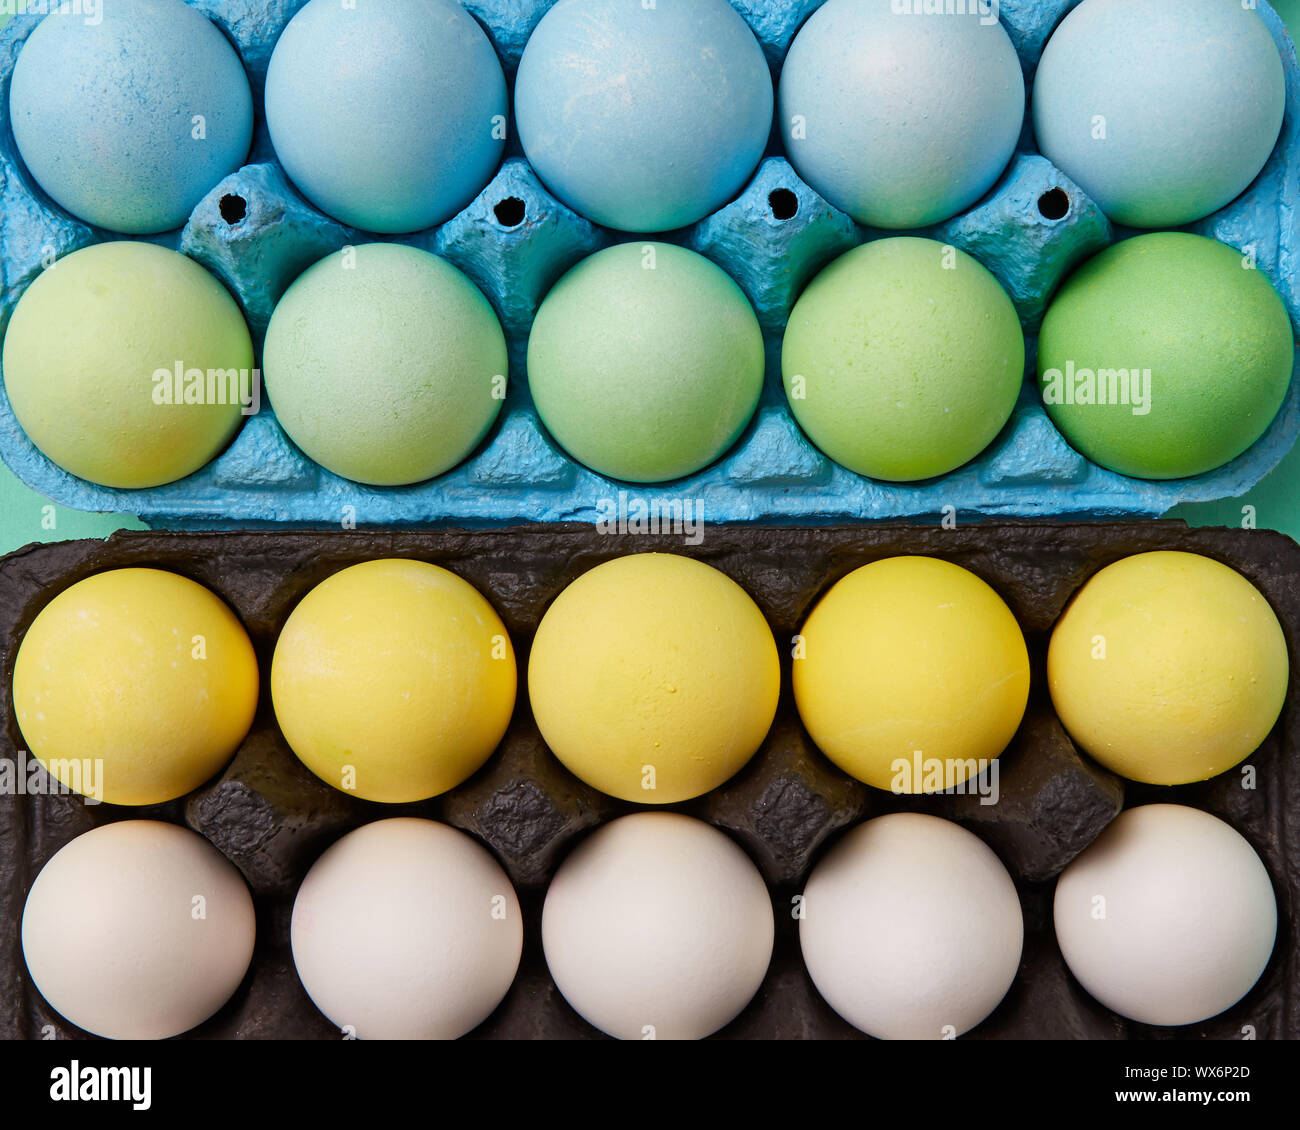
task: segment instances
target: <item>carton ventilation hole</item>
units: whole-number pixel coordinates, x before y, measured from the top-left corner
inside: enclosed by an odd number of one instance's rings
[[[244,219],[247,213],[247,203],[243,197],[233,194],[222,195],[219,205],[220,214],[225,221],[231,225],[237,224]]]
[[[526,215],[526,207],[524,201],[516,197],[509,197],[498,202],[494,208],[494,214],[498,222],[505,228],[514,228],[523,223]]]
[[[769,205],[773,216],[778,220],[788,220],[794,217],[798,211],[798,199],[793,191],[782,188],[773,191],[769,196]]]
[[[1038,210],[1045,219],[1052,220],[1059,220],[1065,217],[1070,207],[1070,200],[1066,192],[1060,188],[1054,188],[1040,196],[1038,203]]]

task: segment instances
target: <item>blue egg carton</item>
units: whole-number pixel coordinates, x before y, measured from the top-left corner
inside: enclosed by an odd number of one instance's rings
[[[1015,414],[993,444],[973,462],[941,478],[917,484],[890,484],[867,479],[829,461],[804,437],[788,409],[780,381],[780,343],[788,315],[803,286],[831,259],[868,240],[894,234],[862,228],[803,183],[781,153],[778,130],[755,176],[737,199],[690,229],[641,237],[598,228],[551,197],[513,142],[495,178],[465,210],[438,228],[396,239],[437,253],[459,266],[493,301],[510,345],[510,387],[499,422],[470,460],[434,481],[402,488],[369,488],[335,476],[304,456],[287,437],[265,403],[218,458],[183,481],[143,490],[106,489],[68,474],[40,453],[21,429],[0,386],[0,457],[28,485],[69,508],[138,514],[147,522],[199,526],[269,522],[355,525],[606,520],[641,514],[641,507],[691,506],[691,515],[709,521],[816,522],[957,515],[1111,517],[1160,515],[1176,504],[1240,496],[1278,464],[1300,435],[1300,381],[1294,380],[1279,416],[1254,447],[1224,467],[1202,476],[1162,482],[1129,479],[1092,464],[1068,445],[1045,413],[1034,383],[1036,332],[1055,288],[1076,264],[1114,242],[1138,233],[1114,227],[1079,187],[1036,152],[1028,116],[1019,149],[1001,180],[978,205],[948,222],[916,232],[968,251],[998,277],[1014,301],[1027,334],[1027,378]],[[532,405],[525,376],[526,336],[547,290],[578,260],[612,242],[652,240],[678,243],[706,255],[731,274],[752,300],[767,339],[768,375],[757,415],[732,451],[705,471],[670,484],[632,486],[603,478],[573,461],[547,436]],[[339,225],[301,199],[278,164],[259,110],[267,66],[280,31],[306,0],[189,0],[227,33],[247,67],[259,112],[250,163],[213,188],[182,230],[149,239],[191,256],[223,280],[240,302],[259,347],[275,303],[302,269],[343,246],[385,239]],[[1287,74],[1287,108],[1280,141],[1265,169],[1241,198],[1189,229],[1249,253],[1283,296],[1295,326],[1300,318],[1300,72],[1294,47],[1274,10],[1261,1],[1259,11],[1279,45]],[[0,334],[25,287],[56,258],[92,244],[122,238],[71,218],[43,194],[20,163],[8,125],[8,86],[16,56],[40,17],[18,15],[0,33]],[[554,0],[466,0],[465,6],[484,24],[511,79],[528,36]],[[1050,33],[1077,0],[1001,0],[1000,17],[1021,57],[1028,84]],[[730,0],[761,41],[776,78],[793,34],[823,0]]]

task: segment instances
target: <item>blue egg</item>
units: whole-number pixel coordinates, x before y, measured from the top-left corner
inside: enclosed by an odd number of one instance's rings
[[[1034,128],[1041,152],[1080,186],[1112,220],[1137,228],[1173,227],[1196,221],[1225,206],[1246,189],[1263,168],[1278,138],[1284,115],[1285,76],[1278,48],[1257,10],[1239,0],[1087,0],[1068,15],[1050,39],[1037,70],[1033,93]]]
[[[993,186],[1012,156],[1021,132],[1025,110],[1025,87],[1018,55],[996,16],[997,4],[972,0],[944,5],[921,0],[830,0],[807,21],[794,40],[784,65],[779,94],[781,126],[789,160],[802,177],[823,197],[861,223],[885,229],[912,229],[940,222],[970,207]]]
[[[761,48],[745,21],[723,0],[562,0],[539,22],[523,53],[515,88],[516,124],[526,156],[547,187],[567,205],[599,224],[625,231],[662,232],[694,223],[734,199],[755,170],[771,131],[773,96],[771,76]]]
[[[311,0],[288,24],[274,48],[265,89],[266,116],[275,152],[293,183],[318,208],[342,222],[367,231],[390,234],[415,232],[445,221],[466,206],[490,180],[503,155],[508,106],[505,76],[492,44],[478,23],[455,0]]]
[[[52,200],[83,221],[116,232],[148,235],[181,227],[206,193],[244,161],[251,143],[254,107],[247,77],[236,51],[216,26],[181,0],[100,0],[100,5],[54,5],[23,46],[13,71],[10,90],[10,121],[18,152],[31,175]]]

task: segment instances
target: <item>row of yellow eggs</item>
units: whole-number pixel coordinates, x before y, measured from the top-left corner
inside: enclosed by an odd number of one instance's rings
[[[540,733],[560,761],[583,781],[622,800],[666,805],[703,795],[736,774],[761,746],[776,713],[781,681],[777,642],[759,607],[740,585],[709,564],[683,556],[647,552],[613,559],[584,573],[559,594],[540,621],[527,667],[529,699]],[[276,719],[291,749],[324,782],[366,800],[403,804],[443,794],[476,773],[500,744],[514,711],[518,674],[510,634],[489,601],[454,572],[422,561],[389,559],[344,568],[312,589],[292,611],[276,643],[270,681]],[[14,665],[14,710],[28,749],[65,785],[110,803],[140,805],[170,801],[200,786],[229,760],[253,724],[259,693],[258,664],[248,634],[228,606],[205,587],[168,571],[130,567],[90,576],[57,595],[37,616],[23,639]],[[1003,752],[1020,725],[1030,694],[1030,661],[1021,628],[1002,598],[974,573],[934,557],[895,557],[867,564],[842,578],[820,599],[791,643],[794,701],[813,742],[846,773],[875,787],[910,793],[950,789],[980,772]],[[1190,553],[1155,551],[1103,568],[1075,597],[1055,627],[1048,653],[1048,682],[1060,720],[1084,751],[1122,776],[1149,783],[1176,784],[1208,779],[1254,753],[1281,713],[1290,676],[1286,639],[1268,601],[1245,577],[1214,560]]]

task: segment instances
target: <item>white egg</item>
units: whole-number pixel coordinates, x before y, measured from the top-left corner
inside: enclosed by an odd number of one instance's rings
[[[241,874],[209,842],[190,830],[164,822],[136,820],[106,824],[77,837],[57,852],[39,873],[28,894],[22,921],[22,947],[33,982],[52,1007],[72,1023],[96,1035],[116,1039],[164,1039],[192,1029],[218,1011],[239,987],[251,960],[256,935],[253,902]]]
[[[484,847],[455,828],[424,819],[394,818],[367,824],[342,837],[317,860],[303,881],[295,900],[291,928],[292,953],[299,977],[314,1003],[340,1030],[364,1039],[455,1039],[474,1029],[494,1011],[513,983],[522,952],[522,917],[516,894],[504,870]]]
[[[1115,1012],[1145,1024],[1167,1026],[1196,1023],[1228,1009],[1249,991],[1266,967],[1274,945],[1277,925],[1276,901],[1269,876],[1251,845],[1229,825],[1205,812],[1184,806],[1155,804],[1124,811],[1059,877],[1054,902],[1056,937],[1071,972],[1091,995]]]
[[[1016,976],[1023,943],[1023,916],[1014,883],[995,854],[977,837],[949,820],[913,813],[896,813],[867,821],[846,834],[815,867],[805,888],[799,938],[806,967],[819,992],[844,1019],[869,1035],[884,1039],[944,1039],[963,1034],[986,1018],[1000,1003]]]
[[[760,987],[772,957],[774,922],[770,896],[754,863],[727,835],[696,819],[670,812],[642,812],[617,819],[594,832],[567,857],[548,889],[542,919],[543,944],[550,972],[565,999],[593,1026],[621,1039],[701,1039],[726,1025],[741,1012]]]

